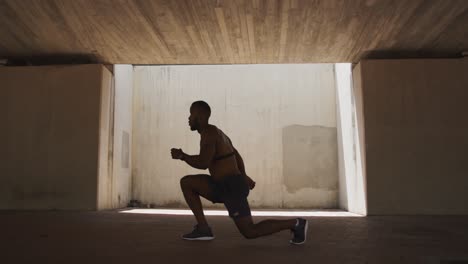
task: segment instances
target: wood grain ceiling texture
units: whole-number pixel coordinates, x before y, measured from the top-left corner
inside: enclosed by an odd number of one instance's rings
[[[434,56],[455,56],[468,49],[468,0],[217,0],[45,0],[0,0],[0,57],[8,57],[62,55],[88,55],[103,63],[156,64],[221,64],[278,63],[356,62],[364,56],[402,56],[414,54]]]

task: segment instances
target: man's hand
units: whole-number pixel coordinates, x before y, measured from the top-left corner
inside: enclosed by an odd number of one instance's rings
[[[250,190],[254,189],[255,185],[256,185],[255,181],[252,180],[249,176],[245,175],[245,178]]]
[[[173,159],[182,159],[184,156],[184,152],[180,149],[172,148],[171,150],[171,154]]]

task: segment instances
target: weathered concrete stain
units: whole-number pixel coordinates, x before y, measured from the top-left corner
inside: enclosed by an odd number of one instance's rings
[[[304,188],[310,188],[334,191],[338,189],[338,164],[337,141],[337,131],[335,127],[292,125],[283,128],[283,170],[284,184],[289,192],[295,192]]]

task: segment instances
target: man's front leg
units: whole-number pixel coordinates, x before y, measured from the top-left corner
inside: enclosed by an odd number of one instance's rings
[[[203,210],[201,202],[200,195],[208,199],[210,198],[209,193],[211,192],[208,175],[190,175],[182,178],[181,181],[181,187],[186,201],[192,211],[193,212],[198,224],[195,227],[193,231],[189,233],[182,236],[183,239],[188,240],[211,240],[215,238],[210,228],[207,223]]]
[[[196,219],[197,223],[199,227],[207,227],[208,225],[206,218],[204,214],[200,197],[199,193],[196,191],[197,187],[196,185],[197,179],[195,178],[199,175],[189,175],[182,178],[180,182],[182,191],[186,202],[192,211]]]

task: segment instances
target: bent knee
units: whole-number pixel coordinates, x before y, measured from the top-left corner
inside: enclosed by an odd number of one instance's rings
[[[190,186],[192,181],[192,175],[187,175],[183,177],[182,177],[180,181],[180,186],[183,188],[185,188]]]

